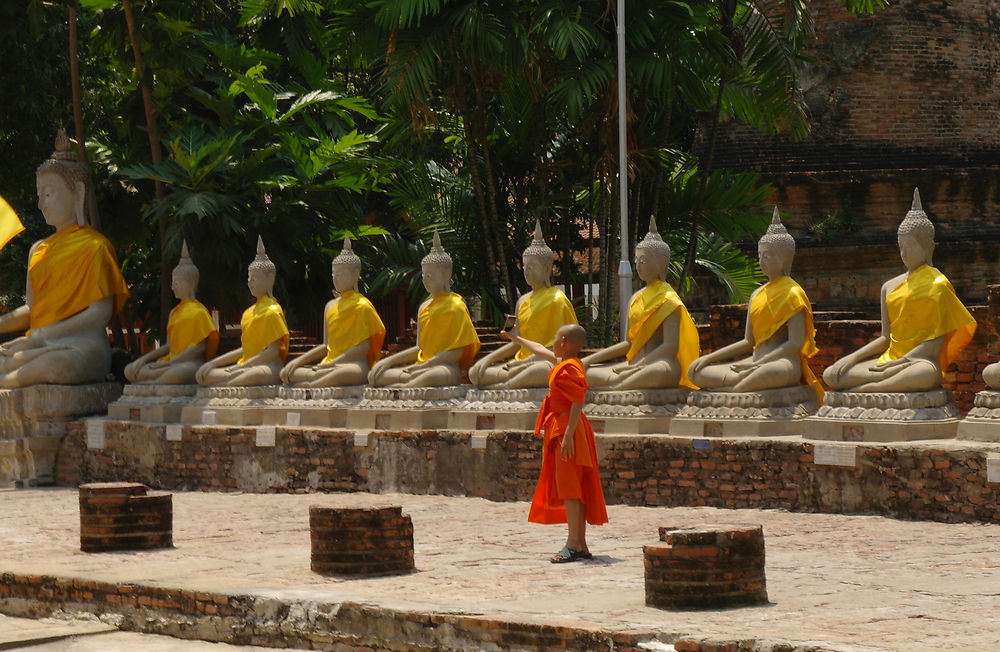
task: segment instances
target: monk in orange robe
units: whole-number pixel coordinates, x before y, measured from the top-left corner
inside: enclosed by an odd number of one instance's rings
[[[583,365],[578,356],[585,343],[585,330],[577,324],[566,324],[556,332],[552,350],[514,333],[501,333],[501,337],[514,341],[538,356],[555,364],[549,375],[549,392],[541,407],[535,427],[536,436],[544,434],[542,466],[528,517],[529,521],[543,524],[567,523],[568,534],[565,546],[550,559],[551,563],[565,563],[593,558],[586,540],[586,524],[601,525],[608,521],[606,506],[600,479],[594,434],[591,425],[582,410],[587,390],[587,383]]]

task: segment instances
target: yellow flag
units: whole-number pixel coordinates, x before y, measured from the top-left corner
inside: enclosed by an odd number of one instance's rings
[[[8,203],[0,196],[0,250],[15,236],[25,229],[16,213]]]

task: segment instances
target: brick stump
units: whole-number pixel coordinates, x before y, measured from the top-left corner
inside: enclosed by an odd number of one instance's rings
[[[81,551],[88,552],[146,549],[172,547],[172,494],[162,492],[147,494],[148,487],[140,483],[120,482],[82,484],[79,488]]]
[[[660,543],[644,546],[645,586],[646,605],[668,609],[711,609],[767,603],[765,572],[765,554],[762,527],[723,526],[678,529],[669,527],[660,528]]]
[[[313,505],[309,510],[309,529],[312,540],[312,553],[310,566],[314,572],[326,575],[387,575],[413,571],[413,525],[408,514],[404,515],[402,507],[337,508]]]

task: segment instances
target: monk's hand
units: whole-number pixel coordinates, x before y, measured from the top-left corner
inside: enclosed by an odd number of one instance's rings
[[[512,337],[510,332],[501,330],[499,333],[500,338],[508,341],[512,341]]]
[[[562,443],[560,449],[560,455],[563,460],[567,460],[572,459],[575,453],[575,445],[573,433],[567,432],[562,436]]]

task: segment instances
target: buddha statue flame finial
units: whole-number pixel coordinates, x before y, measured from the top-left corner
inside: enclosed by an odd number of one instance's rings
[[[173,270],[175,274],[185,275],[193,281],[194,286],[197,286],[199,278],[199,271],[191,259],[188,247],[185,240],[183,240],[180,258],[177,264]]]
[[[64,128],[60,128],[55,139],[55,149],[51,156],[38,167],[37,174],[48,173],[54,173],[60,176],[71,190],[76,188],[77,183],[86,184],[86,168],[77,159],[77,155]]]
[[[554,252],[545,242],[540,222],[537,218],[536,220],[532,242],[522,253],[522,257],[534,256],[540,258],[550,266],[554,260]]]
[[[918,238],[922,243],[933,243],[935,232],[933,224],[929,219],[923,208],[918,188],[914,188],[913,197],[911,207],[904,217],[898,228],[897,235],[911,234]]]
[[[775,206],[772,215],[772,220],[766,232],[759,241],[758,246],[765,245],[770,245],[794,255],[796,248],[796,244],[794,239],[785,227],[781,221],[779,212],[777,206]]]
[[[276,267],[267,255],[261,235],[258,235],[256,254],[254,259],[249,266],[249,270],[259,270],[274,276],[276,273]]]
[[[649,223],[648,231],[643,240],[638,243],[635,248],[637,252],[641,250],[648,250],[668,260],[670,259],[671,252],[669,246],[662,238],[659,232],[655,221],[655,217],[651,215]]]
[[[352,245],[349,235],[345,234],[342,250],[332,261],[332,266],[345,265],[356,269],[361,267],[361,259],[353,252]]]
[[[447,265],[450,270],[452,263],[452,258],[444,249],[441,242],[439,234],[436,228],[433,235],[431,251],[421,260],[421,265]]]

